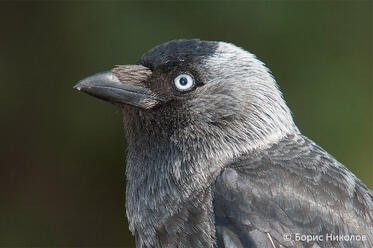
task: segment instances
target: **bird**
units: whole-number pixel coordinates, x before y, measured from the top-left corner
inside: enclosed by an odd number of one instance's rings
[[[78,82],[74,88],[89,95],[110,102],[119,108],[123,114],[123,124],[128,144],[126,160],[126,213],[130,229],[135,239],[136,247],[222,248],[265,247],[271,248],[294,247],[360,247],[373,248],[373,192],[348,169],[313,141],[302,134],[296,125],[277,83],[269,69],[253,54],[231,43],[220,41],[208,41],[197,39],[177,39],[158,45],[148,51],[133,65],[118,65],[109,70],[89,76]]]

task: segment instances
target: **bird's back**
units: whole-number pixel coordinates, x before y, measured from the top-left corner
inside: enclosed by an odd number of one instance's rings
[[[373,193],[345,167],[312,141],[302,135],[291,135],[267,149],[247,154],[238,158],[224,169],[216,181],[214,199],[214,205],[218,247],[373,247]]]

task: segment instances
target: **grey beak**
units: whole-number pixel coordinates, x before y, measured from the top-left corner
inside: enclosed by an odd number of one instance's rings
[[[157,104],[160,99],[149,89],[142,86],[126,84],[121,82],[111,71],[105,71],[85,78],[77,83],[74,88],[78,90],[86,93],[97,98],[114,103],[118,103],[127,104],[138,107],[144,108],[148,108],[152,107]]]

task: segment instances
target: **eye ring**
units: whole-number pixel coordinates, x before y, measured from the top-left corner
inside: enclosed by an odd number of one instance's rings
[[[187,73],[182,73],[180,74],[174,78],[174,84],[177,90],[180,91],[188,91],[192,89],[194,87],[195,83],[193,76]]]

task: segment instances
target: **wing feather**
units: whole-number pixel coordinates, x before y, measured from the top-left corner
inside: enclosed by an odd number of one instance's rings
[[[345,167],[312,141],[303,136],[298,135],[288,137],[278,144],[260,152],[253,152],[237,159],[227,166],[216,180],[214,194],[214,207],[218,247],[276,247],[373,247],[373,193]],[[365,239],[365,241],[352,241],[341,235],[352,235],[356,238]],[[298,239],[306,237],[314,239],[306,241]]]

